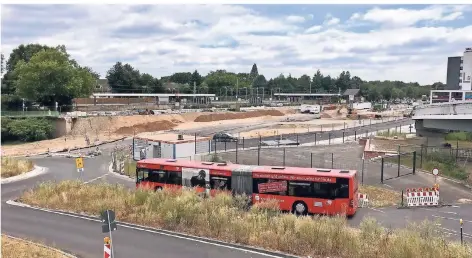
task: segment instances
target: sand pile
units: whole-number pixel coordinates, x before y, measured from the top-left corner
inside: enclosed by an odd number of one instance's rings
[[[161,121],[159,121],[151,122],[143,124],[139,124],[132,126],[128,126],[122,127],[115,131],[116,134],[129,135],[136,134],[144,132],[149,132],[165,130],[169,130],[175,127],[176,125],[175,123],[165,120]]]
[[[197,117],[194,121],[197,122],[208,122],[224,120],[241,119],[252,118],[256,117],[269,116],[284,116],[284,113],[278,110],[259,110],[261,111],[256,111],[237,113],[218,113],[201,115]]]

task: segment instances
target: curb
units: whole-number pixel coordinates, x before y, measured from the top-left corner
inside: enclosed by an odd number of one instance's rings
[[[12,236],[7,234],[1,234],[9,238],[19,241],[25,242],[29,244],[38,246],[55,252],[59,253],[64,256],[71,258],[76,258],[78,257],[72,254],[61,250],[53,247],[48,246],[38,243],[30,241],[29,240],[15,237]]]
[[[128,136],[126,137],[122,137],[118,139],[109,141],[101,142],[98,144],[85,147],[74,148],[70,148],[70,151],[80,150],[90,148],[99,146],[103,145],[120,141],[125,140],[130,137]],[[13,155],[7,157],[31,157],[44,155],[48,155],[48,152],[42,152],[40,153],[33,154]],[[55,151],[50,151],[49,154],[66,154],[67,152],[68,151],[61,150],[57,150]]]
[[[135,182],[135,178],[134,180],[133,178],[123,174],[121,174],[117,172],[113,171],[112,166],[112,162],[110,162],[108,168],[108,174],[112,174],[111,175],[119,178],[122,179],[132,182]]]
[[[150,232],[177,238],[184,238],[188,239],[192,241],[202,242],[208,244],[212,244],[217,246],[230,247],[240,249],[240,251],[246,251],[263,254],[266,256],[275,257],[280,258],[278,257],[294,258],[299,256],[292,255],[280,252],[270,251],[263,249],[239,244],[229,243],[209,238],[190,235],[188,234],[176,232],[168,230],[161,229],[143,226],[140,225],[116,220],[117,224],[128,228]],[[67,211],[59,210],[52,210],[33,206],[12,200],[8,200],[6,203],[10,205],[42,211],[51,213],[79,218],[92,221],[101,222],[99,217],[86,214],[81,214]]]
[[[5,184],[15,182],[26,179],[41,175],[47,172],[47,168],[34,165],[34,169],[28,172],[24,173],[14,176],[6,178],[2,178],[1,180],[1,184]]]

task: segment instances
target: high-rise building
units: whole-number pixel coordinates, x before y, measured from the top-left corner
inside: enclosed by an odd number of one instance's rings
[[[472,48],[466,48],[462,57],[461,56],[455,57],[448,57],[447,75],[447,79],[446,88],[448,90],[472,90]]]
[[[466,49],[462,58],[460,76],[459,84],[460,83],[461,90],[472,90],[472,48],[466,48]]]

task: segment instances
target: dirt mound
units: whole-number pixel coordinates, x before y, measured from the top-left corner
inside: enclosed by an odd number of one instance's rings
[[[280,111],[276,110],[262,110],[258,111],[245,112],[237,113],[223,113],[207,114],[198,116],[194,121],[197,122],[208,122],[224,120],[241,119],[252,118],[256,117],[269,116],[285,116],[283,115],[285,114]]]
[[[173,128],[177,125],[175,123],[165,120],[161,121],[159,121],[151,122],[143,124],[139,124],[132,126],[130,126],[122,127],[115,131],[116,134],[129,135],[136,134],[144,132],[151,132],[155,131],[168,130]]]
[[[332,118],[332,116],[327,113],[323,112],[324,113],[321,113],[320,117],[323,118]]]

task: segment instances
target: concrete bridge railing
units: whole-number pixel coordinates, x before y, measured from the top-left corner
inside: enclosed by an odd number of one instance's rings
[[[413,119],[416,117],[432,116],[445,115],[443,116],[466,115],[470,115],[472,119],[472,101],[461,101],[459,102],[441,103],[433,104],[421,107],[419,107],[414,111],[414,115]]]

